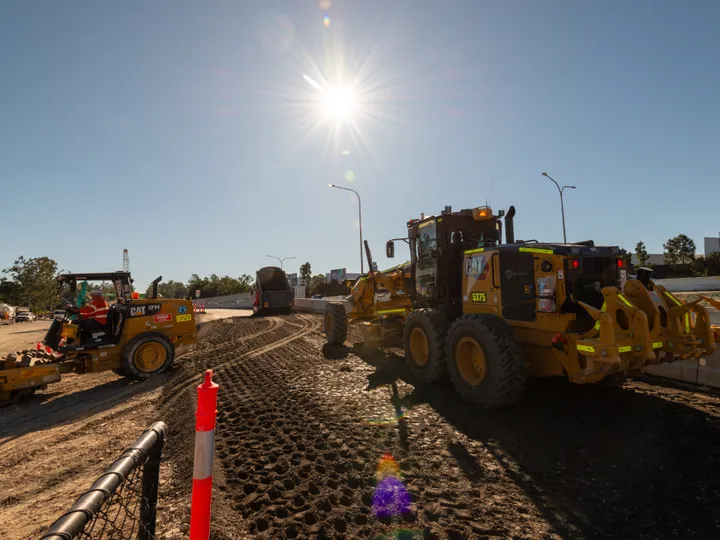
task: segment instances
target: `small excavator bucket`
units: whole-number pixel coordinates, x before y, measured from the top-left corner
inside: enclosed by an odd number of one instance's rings
[[[622,292],[614,287],[606,287],[601,290],[605,302],[600,310],[585,303],[579,302],[596,322],[593,327],[575,342],[576,352],[584,357],[584,368],[578,375],[579,382],[593,382],[602,377],[609,371],[635,371],[645,366],[664,362],[690,359],[712,354],[716,348],[708,310],[700,304],[701,299],[685,303],[662,286],[651,281],[629,280]]]

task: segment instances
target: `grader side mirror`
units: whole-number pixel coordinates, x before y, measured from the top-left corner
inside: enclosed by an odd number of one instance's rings
[[[394,258],[394,243],[392,240],[387,242],[386,247],[386,257],[389,258]]]

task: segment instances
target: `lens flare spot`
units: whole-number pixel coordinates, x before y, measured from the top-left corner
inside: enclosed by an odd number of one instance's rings
[[[327,28],[330,26],[331,22],[329,16],[325,15],[323,19],[323,25]]]
[[[399,465],[391,454],[386,453],[380,458],[376,473],[377,484],[374,490],[372,508],[374,515],[379,518],[397,516],[411,512],[410,499],[410,495],[401,478]]]
[[[351,154],[351,151],[347,150],[343,150],[341,153],[342,156],[347,156]]]
[[[378,481],[390,476],[397,477],[399,478],[401,473],[398,463],[390,453],[386,453],[381,456],[378,464],[376,474],[376,478]]]
[[[353,182],[355,178],[355,173],[351,170],[347,170],[344,175],[345,179],[349,182]]]
[[[329,10],[331,6],[331,0],[319,0],[318,4],[320,8],[321,9],[325,11]]]

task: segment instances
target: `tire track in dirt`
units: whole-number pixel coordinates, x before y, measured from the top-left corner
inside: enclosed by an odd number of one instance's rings
[[[202,356],[220,352],[223,354],[235,354],[237,347],[253,339],[261,338],[282,327],[285,321],[277,318],[270,318],[266,328],[260,330],[247,335],[242,335],[227,342],[224,342],[210,347],[188,352],[181,357],[182,359],[192,361]],[[188,370],[188,372],[172,380],[168,386],[174,395],[163,402],[163,408],[166,409],[173,405],[174,402],[183,397],[184,393],[195,386],[200,383],[203,377],[203,372]],[[236,325],[235,329],[241,332],[242,325]]]
[[[316,330],[320,326],[315,320],[306,318],[301,315],[299,317],[302,321],[301,325],[293,324],[281,319],[274,318],[270,319],[270,323],[266,329],[236,339],[231,343],[221,344],[198,352],[188,353],[185,358],[204,356],[222,351],[219,357],[207,362],[205,368],[212,367],[215,376],[234,365],[234,363],[225,363],[226,356],[235,356],[240,353],[243,358],[252,358],[283,346]],[[201,382],[204,371],[198,370],[191,372],[180,378],[172,381],[168,387],[172,392],[172,396],[163,401],[163,409],[169,408],[178,400],[183,398],[186,392]],[[296,327],[300,329],[267,345],[261,345],[244,353],[237,348],[251,340],[266,337],[272,332],[282,329],[284,325]]]
[[[226,499],[233,510],[247,520],[250,532],[254,537],[281,538],[337,536],[369,537],[409,530],[419,537],[465,538],[507,534],[501,515],[479,513],[470,502],[487,495],[481,488],[471,485],[457,466],[451,467],[450,430],[438,425],[427,425],[417,432],[418,447],[413,453],[407,449],[408,428],[397,421],[374,425],[359,411],[368,401],[394,418],[395,412],[389,392],[344,392],[334,389],[347,384],[340,366],[319,356],[318,342],[306,339],[238,362],[224,370],[218,379],[223,390],[220,395],[217,454],[224,466]],[[374,517],[372,509],[376,467],[380,457],[387,453],[394,455],[399,461],[414,502],[411,511],[393,519]],[[511,486],[512,497],[531,505],[519,487]],[[526,513],[539,519],[541,524],[533,532],[547,531],[538,512],[530,508]],[[498,478],[502,477],[500,464],[494,463]],[[504,501],[497,501],[497,507],[507,506]],[[438,486],[424,491],[426,485]]]
[[[370,537],[379,533],[390,533],[396,528],[413,528],[417,520],[417,512],[406,513],[399,520],[377,519],[372,515],[373,489],[377,460],[386,451],[399,451],[397,436],[393,426],[380,428],[366,424],[355,413],[353,405],[323,395],[323,381],[312,375],[313,370],[327,361],[318,358],[313,344],[298,338],[306,337],[321,325],[320,318],[309,316],[302,333],[274,346],[257,350],[230,363],[216,372],[222,388],[219,406],[217,454],[224,466],[225,498],[232,509],[248,521],[249,531],[254,537],[278,537],[285,538],[345,535],[349,537]]]

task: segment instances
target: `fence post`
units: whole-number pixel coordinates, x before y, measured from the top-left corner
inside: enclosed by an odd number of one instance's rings
[[[198,403],[196,417],[196,430],[191,508],[190,533],[190,540],[208,540],[210,535],[210,525],[212,490],[212,475],[214,448],[214,433],[216,421],[216,408],[219,385],[211,381],[212,370],[208,369],[204,374],[204,382],[197,387],[198,397]]]
[[[148,457],[143,467],[142,490],[142,502],[140,510],[140,528],[138,536],[139,540],[150,540],[155,538],[156,528],[156,518],[160,473],[160,465],[164,443],[165,432],[164,425],[155,425],[151,428],[156,431],[158,438],[154,446],[151,447]]]

